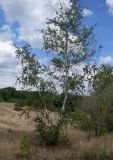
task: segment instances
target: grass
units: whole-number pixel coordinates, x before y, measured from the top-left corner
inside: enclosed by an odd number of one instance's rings
[[[39,140],[36,136],[34,132],[35,126],[32,120],[35,116],[35,112],[31,111],[31,119],[25,119],[24,115],[21,120],[20,118],[19,120],[18,114],[19,113],[13,110],[14,104],[2,103],[0,105],[0,160],[17,160],[19,159],[23,160],[26,158],[22,157],[21,158],[20,149],[20,143],[23,136],[23,135],[27,135],[30,136],[32,144],[35,150],[34,154],[31,159],[32,160],[97,160],[112,160],[113,158],[113,134],[107,134],[99,138],[94,137],[88,140],[87,135],[81,131],[77,129],[72,128],[68,128],[65,133],[66,133],[65,137],[63,137],[59,140],[59,144],[58,145],[53,147],[41,145]],[[51,112],[52,116],[55,114]]]
[[[31,118],[29,121],[27,118],[27,121],[23,115],[22,119],[19,119],[18,114],[19,113],[13,110],[14,106],[14,104],[8,103],[0,103],[0,160],[15,160],[15,153],[16,155],[19,151],[20,142],[21,138],[24,134],[26,134],[30,135],[31,133],[34,129],[34,125]],[[32,115],[35,113],[31,113]]]

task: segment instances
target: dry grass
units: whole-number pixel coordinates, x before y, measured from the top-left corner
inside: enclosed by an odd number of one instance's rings
[[[14,104],[6,103],[0,103],[0,160],[12,160],[16,158],[14,156],[17,152],[18,154],[20,143],[21,137],[25,134],[30,134],[34,129],[34,124],[32,120],[32,119],[25,119],[24,115],[21,120],[20,118],[19,120],[18,112],[17,112],[13,110],[14,106]],[[31,113],[32,115],[34,114],[32,113]],[[33,116],[31,117],[33,118]]]
[[[30,159],[37,160],[79,160],[79,157],[88,154],[97,153],[95,154],[105,153],[109,156],[108,160],[110,159],[112,160],[113,158],[113,134],[107,134],[99,138],[94,137],[89,140],[87,139],[87,135],[84,133],[76,129],[70,128],[66,130],[66,134],[67,138],[62,138],[58,146],[50,147],[43,146],[39,144],[38,137],[36,140],[36,137],[32,138],[33,145],[36,147],[36,152],[35,156]],[[19,120],[18,114],[19,113],[13,110],[14,104],[2,103],[0,105],[0,160],[15,160],[20,159],[16,156],[20,151],[20,145],[21,137],[26,134],[29,135],[33,135],[34,127],[35,129],[34,124],[32,120],[35,116],[35,112],[31,112],[31,119],[25,119],[24,115],[21,120],[20,118]],[[50,114],[54,117],[54,112]]]

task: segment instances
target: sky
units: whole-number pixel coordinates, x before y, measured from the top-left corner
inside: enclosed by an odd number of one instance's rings
[[[16,43],[20,45],[27,43],[26,42],[31,44],[32,47],[37,55],[39,59],[40,63],[49,63],[50,57],[45,55],[45,53],[41,51],[42,43],[42,36],[39,32],[39,28],[40,29],[45,27],[46,18],[48,17],[52,18],[52,17],[55,13],[56,8],[58,0],[4,0],[0,0],[0,88],[10,86],[18,88],[15,83],[16,79],[17,78],[14,77],[19,75],[21,71],[21,67],[19,62],[17,61],[13,46],[11,44]],[[86,25],[91,25],[91,26],[96,24],[95,31],[94,31],[97,42],[103,46],[102,51],[95,55],[96,60],[99,64],[104,63],[113,64],[113,0],[80,0],[81,4],[86,7],[88,8],[84,10],[84,18]],[[60,0],[63,1],[67,6],[68,4],[68,0]]]

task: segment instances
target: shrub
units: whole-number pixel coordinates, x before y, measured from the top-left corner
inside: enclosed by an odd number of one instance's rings
[[[91,134],[96,136],[100,136],[107,131],[106,122],[106,117],[104,116],[103,115],[97,118],[94,118],[93,120],[92,116],[89,115],[91,114],[88,114],[85,112],[81,110],[76,110],[76,111],[71,113],[72,124],[78,127],[84,131],[88,133],[88,137],[92,136],[91,135]]]
[[[88,117],[86,113],[80,110],[76,110],[75,112],[72,112],[70,116],[72,124],[73,125],[88,133],[88,138],[90,136],[92,131],[93,131],[93,125],[90,118]]]
[[[25,106],[25,102],[22,100],[21,100],[16,103],[15,104],[15,110],[17,108],[21,108]]]
[[[106,125],[109,132],[112,132],[113,130],[113,109],[109,110],[111,111],[108,111],[106,118]]]
[[[60,136],[61,136],[63,129],[63,121],[61,116],[59,119],[55,120],[51,119],[48,113],[47,112],[45,113],[41,113],[37,118],[35,121],[36,123],[36,131],[40,137],[43,142],[47,145],[56,145],[58,142]]]
[[[23,136],[21,140],[20,146],[21,154],[28,159],[31,158],[32,154],[32,146],[30,140],[28,136]]]
[[[65,108],[67,112],[71,112],[75,110],[76,108],[81,106],[82,98],[82,97],[78,95],[68,94],[68,100],[67,98],[66,108]],[[61,95],[56,95],[56,97],[54,99],[54,104],[55,108],[60,109],[62,108],[62,103],[64,98],[64,94],[59,94]]]

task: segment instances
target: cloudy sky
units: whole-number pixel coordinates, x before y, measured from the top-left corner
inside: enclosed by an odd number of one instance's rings
[[[12,86],[16,87],[15,82],[15,77],[20,71],[20,66],[17,60],[16,59],[13,47],[10,45],[14,42],[19,44],[23,44],[26,42],[30,43],[34,49],[34,51],[38,56],[40,60],[41,63],[48,63],[48,62],[50,58],[45,56],[44,52],[42,53],[40,49],[42,44],[42,39],[41,35],[38,31],[39,29],[44,28],[45,24],[45,21],[47,17],[51,17],[55,13],[56,7],[58,0],[4,0],[0,0],[0,87]],[[88,25],[92,25],[97,24],[96,28],[95,29],[95,38],[97,39],[98,43],[102,45],[103,49],[100,53],[96,55],[96,60],[100,63],[108,63],[112,64],[113,62],[113,0],[81,0],[81,3],[87,7],[89,8],[85,10],[84,9],[84,13],[85,23]],[[61,0],[64,1],[68,6],[68,0]]]

